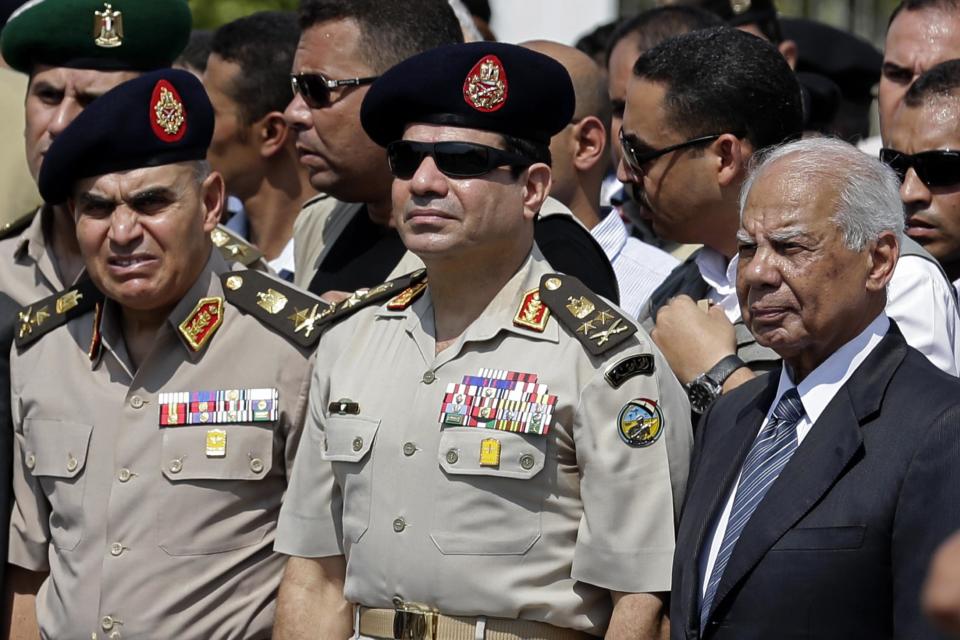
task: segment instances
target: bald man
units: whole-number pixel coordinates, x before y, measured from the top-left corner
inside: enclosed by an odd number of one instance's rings
[[[634,317],[638,315],[646,300],[679,262],[672,256],[631,236],[621,218],[608,207],[600,207],[601,187],[608,163],[607,134],[610,127],[612,108],[608,97],[606,80],[601,68],[588,56],[575,48],[549,41],[537,40],[521,45],[554,58],[565,67],[573,82],[576,103],[574,117],[564,130],[552,137],[550,146],[553,174],[550,195],[571,210],[576,218],[586,226],[601,246],[614,269],[620,293],[620,305]]]

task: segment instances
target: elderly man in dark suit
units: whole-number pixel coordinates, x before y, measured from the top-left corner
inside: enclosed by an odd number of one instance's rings
[[[897,327],[884,314],[886,289],[897,260],[903,223],[896,176],[882,164],[837,140],[809,139],[779,147],[768,154],[743,186],[737,289],[743,317],[759,343],[775,350],[783,359],[782,369],[748,383],[715,402],[702,421],[678,536],[671,611],[673,640],[909,638],[913,640],[938,637],[920,613],[919,592],[933,549],[960,524],[960,381],[940,371],[906,343]]]

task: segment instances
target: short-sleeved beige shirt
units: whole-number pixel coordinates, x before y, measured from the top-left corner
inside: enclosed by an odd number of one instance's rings
[[[15,437],[14,495],[9,561],[27,569],[51,571],[37,595],[37,614],[44,638],[172,638],[205,639],[269,638],[284,557],[272,551],[279,510],[306,412],[311,355],[228,302],[223,302],[222,323],[198,353],[192,350],[177,329],[203,297],[224,297],[218,274],[228,267],[214,250],[200,278],[160,330],[154,349],[136,372],[132,369],[120,331],[119,308],[108,300],[103,309],[101,351],[93,360],[88,356],[95,316],[93,312],[72,319],[19,352],[14,347],[11,369]],[[276,390],[276,415],[268,404],[261,420],[224,416],[224,407],[194,405],[198,424],[162,426],[160,394],[178,392],[186,402],[191,392],[220,392],[221,398],[262,397],[246,390]]]
[[[51,225],[54,212],[51,207],[45,205],[38,209],[30,224],[19,234],[0,240],[0,289],[20,304],[26,305],[62,290],[67,286],[61,279],[48,248],[44,230],[44,225]]]
[[[278,528],[277,551],[304,557],[346,556],[345,596],[350,602],[370,607],[392,607],[401,601],[425,604],[449,615],[476,615],[533,620],[601,635],[612,611],[609,591],[656,592],[670,591],[675,526],[686,480],[692,438],[687,398],[661,355],[643,331],[597,358],[551,316],[542,333],[513,324],[525,293],[536,289],[548,265],[537,250],[456,343],[436,355],[430,290],[403,312],[372,306],[328,331],[320,341],[311,391],[309,419]],[[547,435],[440,424],[445,402],[453,402],[466,376],[482,376],[482,370],[536,375],[540,394],[557,396]],[[621,412],[634,398],[655,402],[662,414],[662,436],[645,448],[627,445],[618,428]],[[614,365],[637,354],[652,354],[656,373],[632,376],[616,389],[604,376]],[[491,460],[490,438],[499,454]]]

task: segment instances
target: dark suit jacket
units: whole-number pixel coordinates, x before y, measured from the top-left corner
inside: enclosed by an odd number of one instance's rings
[[[890,331],[834,397],[747,523],[724,573],[703,638],[716,640],[861,639],[903,638],[913,640],[939,637],[922,616],[918,598],[934,548],[960,526],[960,382],[931,365],[922,354],[907,346],[894,323]],[[673,640],[699,639],[699,555],[775,395],[780,373],[775,372],[750,382],[718,400],[702,419],[680,525],[674,566],[671,618]]]

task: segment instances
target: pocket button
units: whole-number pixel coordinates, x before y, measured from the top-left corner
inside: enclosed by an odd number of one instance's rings
[[[520,457],[519,463],[521,467],[525,470],[531,470],[535,463],[534,457],[529,454],[525,454]]]

